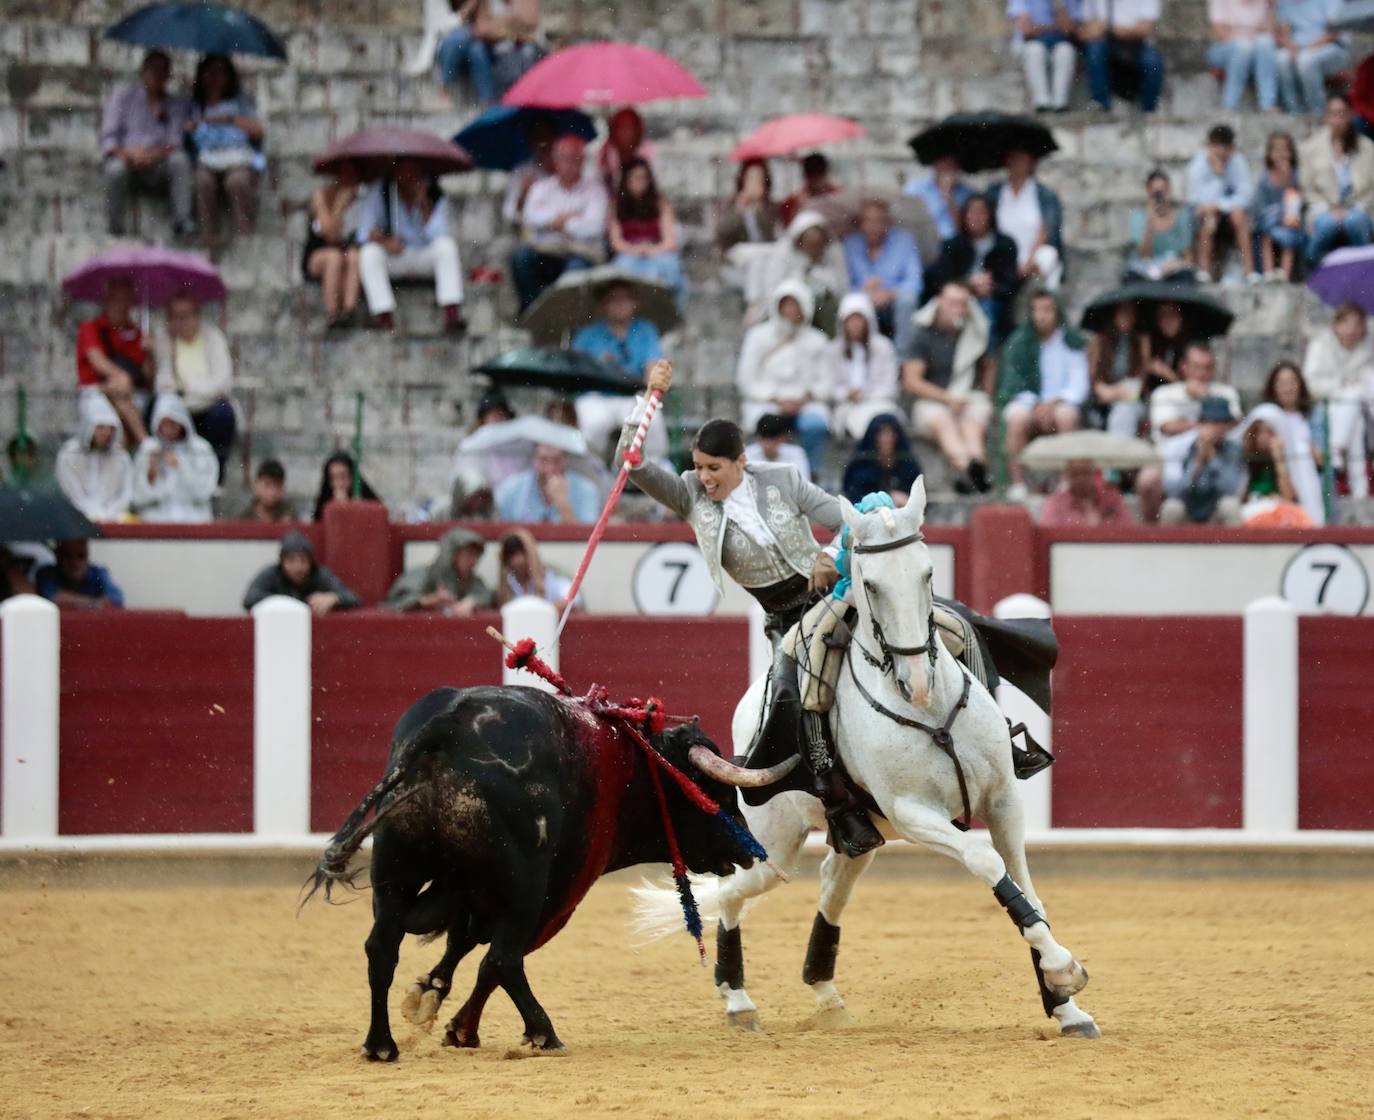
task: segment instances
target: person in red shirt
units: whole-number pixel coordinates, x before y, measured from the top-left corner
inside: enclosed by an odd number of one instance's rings
[[[1040,524],[1047,527],[1093,527],[1101,525],[1130,525],[1135,520],[1118,490],[1105,482],[1096,464],[1089,460],[1072,460],[1065,465],[1061,486],[1045,500],[1039,515]]]
[[[80,389],[98,388],[104,393],[119,415],[131,446],[138,446],[148,435],[134,398],[134,391],[151,387],[154,367],[154,352],[131,315],[136,296],[132,279],[115,277],[107,286],[101,314],[79,326],[77,338],[77,372]]]
[[[788,226],[796,215],[806,209],[809,201],[841,192],[841,187],[831,179],[829,162],[822,153],[810,153],[801,160],[803,186],[784,200],[779,209],[779,214],[783,227]]]

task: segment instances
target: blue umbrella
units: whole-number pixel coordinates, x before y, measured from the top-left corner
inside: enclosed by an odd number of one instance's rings
[[[472,156],[478,168],[508,171],[533,158],[527,137],[530,128],[538,122],[548,121],[556,135],[573,134],[589,141],[596,137],[595,125],[588,115],[575,109],[551,110],[547,109],[495,106],[482,114],[455,135],[454,141]]]
[[[151,48],[185,49],[207,54],[251,54],[284,60],[288,57],[285,45],[264,23],[245,12],[211,3],[180,2],[176,3],[157,3],[138,9],[106,31],[105,38]]]

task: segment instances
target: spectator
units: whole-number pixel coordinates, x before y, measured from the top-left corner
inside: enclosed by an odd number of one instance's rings
[[[955,236],[944,241],[931,276],[939,286],[952,281],[963,283],[978,302],[991,326],[993,347],[999,344],[1013,328],[1013,306],[1020,284],[1017,246],[1010,238],[996,229],[991,205],[985,196],[976,194],[967,198],[960,213],[960,230]]]
[[[555,424],[575,429],[578,427],[577,412],[573,398],[565,395],[561,395],[551,399],[546,403],[543,416]]]
[[[171,60],[163,50],[148,51],[140,66],[139,81],[116,87],[105,104],[100,135],[108,231],[113,237],[125,236],[128,196],[132,190],[170,195],[175,235],[184,239],[193,232],[192,209],[192,164],[183,144],[184,128],[190,112],[189,102],[166,91],[171,72]]]
[[[1331,28],[1331,23],[1342,7],[1341,0],[1278,0],[1277,9],[1278,35],[1278,85],[1284,108],[1291,112],[1319,114],[1327,103],[1326,79],[1350,65],[1350,54],[1343,37]]]
[[[899,418],[891,413],[874,417],[858,444],[844,471],[842,492],[850,502],[857,503],[868,493],[888,493],[899,508],[905,505],[921,469]]]
[[[829,439],[829,401],[831,389],[827,379],[827,336],[809,324],[813,314],[812,292],[806,285],[796,279],[782,282],[773,293],[770,317],[750,328],[743,341],[736,374],[744,427],[753,427],[764,413],[780,414],[791,419],[815,476],[820,472],[824,447]]]
[[[0,543],[0,601],[20,595],[37,593],[31,574],[32,565],[28,557],[12,553],[6,545]]]
[[[1030,302],[1030,320],[1015,330],[1004,347],[998,381],[998,397],[1006,427],[1006,447],[1012,483],[1007,497],[1014,501],[1024,500],[1026,493],[1021,453],[1036,435],[1073,431],[1079,427],[1080,409],[1088,399],[1090,384],[1084,339],[1073,327],[1066,325],[1057,299],[1049,292],[1038,292]]]
[[[1036,178],[1038,160],[1026,151],[1010,150],[1005,159],[1006,179],[992,185],[988,193],[989,202],[996,214],[997,228],[1016,244],[1019,271],[1022,278],[1037,277],[1048,290],[1057,290],[1062,278],[1062,204],[1058,195]]]
[[[1113,92],[1127,100],[1136,100],[1144,113],[1153,113],[1157,107],[1165,75],[1165,59],[1153,41],[1155,27],[1160,17],[1161,0],[1084,0],[1080,35],[1084,45],[1085,64],[1094,108],[1104,111],[1110,110]]]
[[[1348,92],[1352,110],[1354,114],[1353,121],[1358,130],[1367,137],[1374,136],[1374,54],[1368,54],[1357,66]]]
[[[636,109],[626,106],[616,111],[609,119],[607,137],[597,155],[597,169],[603,180],[609,197],[616,197],[620,192],[623,177],[631,162],[640,161],[647,163],[653,154],[652,146],[645,143],[645,122]]]
[[[1227,112],[1237,112],[1247,85],[1253,72],[1258,110],[1272,113],[1276,106],[1278,87],[1278,61],[1276,42],[1275,0],[1208,0],[1208,19],[1211,25],[1212,41],[1207,53],[1207,65],[1223,72],[1222,105]]]
[[[813,211],[805,211],[794,218],[761,271],[761,290],[747,294],[752,304],[745,322],[752,323],[767,316],[771,296],[783,282],[793,280],[802,282],[811,293],[814,309],[809,322],[828,336],[835,335],[838,304],[848,290],[847,269],[843,252],[833,239],[829,225],[823,216]]]
[[[245,510],[242,519],[271,524],[276,524],[297,520],[285,499],[285,469],[277,459],[267,459],[260,464],[254,477],[252,501]]]
[[[649,164],[644,159],[632,158],[624,164],[614,210],[609,223],[609,242],[614,255],[612,264],[620,269],[667,286],[673,290],[680,308],[685,298],[677,222],[671,203],[660,194]]]
[[[811,468],[805,452],[790,440],[793,424],[788,418],[774,414],[765,414],[759,418],[755,428],[755,440],[744,448],[746,460],[752,462],[785,464],[794,467],[806,481],[811,481]]]
[[[870,299],[862,292],[848,294],[840,304],[838,334],[827,346],[833,406],[833,427],[857,440],[863,436],[873,418],[884,413],[898,413],[899,376],[897,351],[892,342],[879,332],[877,317]]]
[[[540,180],[554,175],[553,147],[558,135],[554,123],[546,117],[534,117],[528,126],[526,136],[531,155],[529,160],[516,166],[508,175],[502,206],[502,218],[511,227],[519,228],[524,204],[530,188]]]
[[[323,521],[325,509],[332,503],[357,500],[382,501],[379,496],[357,470],[352,456],[344,452],[336,452],[328,457],[323,466],[320,486],[312,517],[313,522]]]
[[[1181,380],[1159,388],[1150,396],[1149,417],[1153,439],[1158,443],[1170,437],[1193,430],[1198,423],[1202,402],[1207,399],[1221,399],[1229,405],[1233,422],[1240,417],[1239,395],[1233,386],[1215,383],[1216,357],[1204,342],[1191,342],[1185,349],[1180,371]]]
[[[961,179],[959,161],[954,155],[943,155],[933,161],[930,174],[920,179],[910,179],[903,190],[906,195],[920,199],[930,216],[942,241],[950,239],[959,232],[958,219],[967,200],[975,191]]]
[[[41,452],[39,444],[30,434],[17,434],[8,441],[6,448],[10,471],[10,481],[12,485],[34,488],[40,487],[44,481],[40,464]]]
[[[501,542],[499,581],[495,593],[496,606],[501,607],[511,600],[526,595],[542,598],[561,608],[571,586],[571,580],[542,561],[534,537],[528,529],[518,528],[508,534]],[[583,605],[580,592],[574,602],[575,611]]]
[[[529,305],[566,270],[587,268],[603,260],[608,199],[601,181],[583,176],[585,142],[578,137],[566,134],[556,141],[553,149],[554,175],[538,180],[529,188],[521,214],[526,242],[513,252],[511,266],[521,311]]]
[[[1247,480],[1239,441],[1227,437],[1235,422],[1230,402],[1219,397],[1208,397],[1199,402],[1196,424],[1165,442],[1164,449],[1164,500],[1161,513],[1162,520],[1167,524],[1216,522],[1233,525],[1240,524],[1240,494]]]
[[[133,463],[124,446],[123,435],[118,416],[104,395],[94,390],[86,390],[79,399],[80,423],[78,435],[67,440],[59,451],[56,467],[57,480],[62,491],[73,505],[92,521],[119,521],[128,517],[132,501]]]
[[[302,260],[303,277],[320,283],[327,330],[335,330],[348,325],[356,311],[361,290],[358,238],[362,206],[358,173],[353,165],[347,163],[341,166],[334,179],[312,195],[308,211],[309,225]]]
[[[1266,172],[1258,183],[1253,206],[1255,234],[1259,245],[1261,269],[1270,280],[1294,280],[1298,261],[1303,252],[1306,239],[1303,227],[1304,200],[1297,175],[1298,157],[1296,144],[1289,133],[1275,132],[1270,134],[1266,142],[1265,162]]]
[[[192,117],[186,126],[196,153],[195,187],[197,216],[203,241],[213,259],[224,243],[219,233],[221,198],[226,198],[237,237],[255,233],[259,179],[266,162],[260,149],[264,133],[253,99],[242,92],[239,74],[228,55],[208,54],[199,61],[192,90]]]
[[[1126,275],[1154,280],[1167,279],[1192,279],[1193,227],[1191,211],[1178,205],[1172,197],[1170,180],[1165,172],[1156,168],[1146,179],[1147,205],[1132,212],[1129,231],[1131,254],[1126,267]]]
[[[1145,338],[1137,333],[1138,312],[1135,303],[1126,301],[1115,306],[1110,328],[1095,335],[1090,339],[1088,351],[1092,383],[1092,395],[1088,410],[1094,425],[1122,438],[1136,438],[1145,409],[1144,400]]]
[[[458,86],[466,72],[476,99],[484,106],[495,103],[501,94],[493,63],[496,52],[503,46],[531,39],[538,30],[540,19],[540,0],[453,0],[452,6],[463,23],[449,30],[437,47],[435,59],[441,83],[447,87]]]
[[[1263,526],[1308,527],[1325,524],[1322,488],[1310,440],[1310,429],[1300,414],[1289,414],[1274,403],[1262,403],[1253,409],[1242,424],[1239,440],[1246,471],[1242,513],[1245,523]]]
[[[603,318],[579,329],[572,339],[572,348],[592,355],[636,374],[645,374],[650,364],[662,356],[659,332],[650,320],[637,318],[638,304],[633,286],[624,282],[612,282],[601,288],[600,299]],[[633,405],[633,396],[599,393],[584,393],[575,400],[577,423],[593,453],[601,457],[619,435],[624,417]],[[667,452],[661,424],[651,429],[651,438],[656,432],[663,446],[651,439],[651,455]]]
[[[788,226],[801,213],[807,210],[813,200],[840,193],[842,187],[830,178],[830,161],[821,153],[810,153],[801,160],[802,186],[783,201],[780,208],[780,216],[783,223]]]
[[[1365,410],[1374,395],[1374,349],[1368,336],[1366,316],[1362,308],[1352,303],[1343,303],[1336,310],[1330,327],[1320,331],[1309,341],[1303,366],[1312,396],[1326,404],[1329,442],[1336,470],[1344,470],[1350,495],[1359,499],[1368,496]]]
[[[597,521],[600,511],[600,501],[596,485],[582,474],[568,471],[568,453],[556,447],[541,444],[535,446],[531,467],[507,477],[494,491],[497,516],[503,521],[529,523],[589,523]]]
[[[243,606],[247,612],[269,596],[281,595],[306,603],[315,615],[324,615],[337,610],[349,610],[360,606],[360,600],[330,569],[317,563],[310,538],[301,530],[290,530],[281,537],[279,561],[262,569],[254,578],[245,592]]]
[[[439,613],[447,617],[468,618],[476,611],[493,607],[493,593],[475,572],[485,546],[484,538],[469,529],[457,526],[440,537],[437,557],[429,565],[402,574],[391,587],[383,604],[383,608],[401,611],[422,611]]]
[[[152,434],[140,445],[134,460],[133,505],[140,518],[150,522],[175,523],[204,523],[212,520],[211,500],[218,486],[220,465],[210,444],[195,432],[191,418],[182,400],[174,394],[164,393],[156,397],[151,418]]]
[[[233,380],[232,360],[227,339],[217,326],[203,322],[199,303],[189,294],[179,294],[169,301],[166,309],[167,331],[156,343],[157,368],[156,392],[180,394],[190,414],[196,433],[206,440],[215,451],[221,476],[236,435],[236,414],[230,399]]]
[[[484,452],[457,451],[448,477],[452,510],[460,510],[466,508],[480,512],[484,516],[491,516],[494,489],[512,475],[524,469],[529,463],[528,451],[516,443],[508,443]],[[468,428],[468,435],[487,425],[507,422],[515,418],[513,410],[500,392],[492,392],[481,398],[477,406],[474,423]]]
[[[151,348],[145,347],[144,336],[132,316],[136,292],[131,278],[117,277],[108,282],[100,316],[81,324],[76,341],[78,382],[81,389],[98,388],[107,398],[121,419],[127,439],[134,444],[141,443],[147,434],[142,415],[142,401],[153,382],[154,358]]]
[[[1144,336],[1145,346],[1145,384],[1142,399],[1148,399],[1160,386],[1177,382],[1185,353],[1189,345],[1197,340],[1189,329],[1181,305],[1174,303],[1162,303],[1157,306],[1153,323],[1148,326]]]
[[[59,541],[54,546],[55,563],[38,569],[35,578],[35,592],[64,610],[118,609],[124,606],[124,595],[105,567],[90,563],[88,541],[79,538]]]
[[[1041,506],[1038,519],[1042,526],[1054,528],[1086,528],[1104,525],[1128,525],[1134,523],[1134,517],[1117,489],[1106,482],[1100,469],[1090,460],[1071,460],[1065,466],[1060,484]]]
[[[433,278],[437,304],[442,308],[445,332],[459,336],[467,330],[462,311],[463,289],[459,249],[449,230],[448,203],[434,178],[424,176],[418,162],[404,159],[396,164],[395,179],[384,179],[369,190],[364,202],[357,234],[361,283],[376,328],[394,330],[396,302],[390,278]]]
[[[779,231],[779,210],[771,200],[772,182],[767,162],[762,159],[751,159],[743,162],[737,170],[735,192],[729,211],[723,216],[717,231],[717,243],[723,252],[740,243],[755,244],[775,241]]]
[[[1215,252],[1219,238],[1228,235],[1240,251],[1243,271],[1248,282],[1256,282],[1261,278],[1254,268],[1253,246],[1248,216],[1253,190],[1248,162],[1235,148],[1235,134],[1229,126],[1222,124],[1209,129],[1205,147],[1193,156],[1188,168],[1188,202],[1193,207],[1198,243],[1198,281],[1210,284],[1216,264]]]
[[[1014,50],[1020,57],[1035,112],[1062,112],[1067,110],[1076,66],[1076,34],[1081,12],[1080,0],[1008,0],[1007,14],[1012,24]]]
[[[858,229],[844,238],[843,244],[851,291],[865,293],[875,309],[879,325],[884,334],[893,339],[897,349],[904,352],[909,345],[912,329],[911,319],[919,304],[922,288],[922,264],[914,238],[907,231],[893,228],[889,203],[881,199],[869,199],[862,204]]]
[[[1314,435],[1312,423],[1313,398],[1301,371],[1293,362],[1281,361],[1272,370],[1262,391],[1262,402],[1276,406],[1278,410],[1275,427],[1282,432],[1300,501],[1316,525],[1326,522],[1322,483],[1316,474],[1322,463],[1322,455]]]
[[[1355,246],[1368,245],[1374,237],[1371,216],[1374,211],[1374,142],[1360,134],[1353,126],[1349,102],[1338,94],[1328,98],[1324,129],[1318,129],[1300,148],[1308,210],[1309,236],[1308,261],[1314,265],[1339,243]]]
[[[917,329],[902,369],[902,389],[915,399],[912,410],[913,431],[921,438],[935,441],[956,475],[953,486],[960,493],[986,492],[991,487],[986,466],[986,437],[993,407],[988,394],[994,372],[989,353],[990,325],[964,284],[951,280],[916,316]]]

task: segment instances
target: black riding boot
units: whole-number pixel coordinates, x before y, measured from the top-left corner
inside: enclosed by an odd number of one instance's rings
[[[802,757],[811,775],[813,793],[822,801],[829,829],[829,843],[834,850],[852,858],[860,856],[884,844],[884,839],[873,824],[868,812],[860,803],[842,771],[835,765],[824,731],[824,714],[804,711],[801,718],[803,746]]]

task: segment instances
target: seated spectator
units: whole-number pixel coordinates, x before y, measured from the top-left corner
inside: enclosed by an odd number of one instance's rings
[[[1092,392],[1088,412],[1095,426],[1121,438],[1135,438],[1145,413],[1144,396],[1145,338],[1137,332],[1138,311],[1134,302],[1123,302],[1115,308],[1110,328],[1093,336],[1089,342],[1088,357],[1092,381]]]
[[[125,448],[118,416],[104,395],[95,390],[86,390],[79,399],[80,425],[78,434],[65,442],[58,454],[56,472],[58,484],[70,502],[91,521],[119,521],[128,517],[132,503],[133,463]]]
[[[203,523],[213,520],[211,501],[219,484],[219,463],[211,445],[195,432],[191,418],[181,397],[165,392],[156,396],[151,419],[152,434],[139,446],[134,461],[133,506],[141,520],[164,523]]]
[[[574,429],[578,428],[577,411],[573,398],[566,396],[558,396],[548,401],[544,408],[543,414],[545,418],[556,424]]]
[[[783,201],[780,208],[780,217],[784,225],[789,225],[801,213],[807,210],[810,201],[841,192],[841,186],[830,178],[830,161],[821,153],[810,153],[801,160],[802,186]]]
[[[848,290],[848,273],[843,252],[833,237],[828,222],[816,211],[804,211],[793,220],[760,271],[761,290],[745,294],[751,303],[745,321],[751,324],[767,316],[772,294],[783,283],[790,280],[801,281],[811,292],[814,308],[809,322],[828,336],[835,335],[838,304]]]
[[[44,480],[41,464],[41,447],[31,435],[17,434],[8,441],[6,449],[10,473],[10,484],[18,486],[33,488],[41,486]]]
[[[448,617],[468,618],[476,611],[490,609],[494,602],[492,592],[475,572],[485,546],[484,538],[469,529],[457,526],[440,537],[437,557],[428,566],[403,573],[392,585],[382,606],[391,610],[436,612]]]
[[[537,181],[529,189],[521,213],[525,242],[512,253],[511,266],[521,312],[546,288],[566,270],[588,268],[605,260],[604,239],[606,235],[607,197],[603,184],[596,178],[583,178],[585,142],[577,136],[565,135],[556,140],[553,149],[554,174]]]
[[[1259,247],[1261,271],[1270,280],[1295,280],[1298,261],[1303,253],[1306,239],[1303,224],[1305,204],[1297,174],[1298,158],[1297,147],[1290,134],[1275,131],[1266,139],[1265,172],[1258,182],[1253,205],[1253,223]]]
[[[851,291],[866,294],[876,311],[878,324],[883,333],[894,340],[897,349],[904,352],[909,345],[912,331],[912,317],[919,305],[922,288],[922,263],[914,238],[905,230],[893,228],[889,203],[880,199],[869,199],[862,204],[858,229],[845,237],[843,243]]]
[[[297,520],[285,499],[285,486],[286,474],[283,465],[276,459],[267,459],[258,466],[253,483],[253,498],[243,514],[243,519],[272,524]]]
[[[1211,127],[1204,148],[1193,156],[1188,168],[1188,202],[1192,208],[1197,237],[1198,281],[1210,284],[1214,271],[1220,275],[1216,262],[1216,249],[1219,238],[1225,236],[1235,244],[1241,254],[1243,271],[1249,283],[1261,279],[1254,268],[1253,249],[1248,214],[1253,195],[1253,189],[1248,162],[1235,148],[1235,132],[1225,124]]]
[[[1278,88],[1278,60],[1275,37],[1277,32],[1274,0],[1208,0],[1208,19],[1211,26],[1212,42],[1208,49],[1207,65],[1223,72],[1222,105],[1227,112],[1239,112],[1242,98],[1252,74],[1255,82],[1257,108],[1263,112],[1273,112],[1276,107]]]
[[[1020,56],[1035,112],[1062,112],[1067,110],[1076,66],[1077,47],[1076,42],[1077,24],[1082,12],[1079,0],[1008,0],[1007,15],[1012,25],[1014,51]]]
[[[571,340],[572,348],[612,362],[630,373],[645,374],[651,363],[663,356],[659,334],[651,320],[637,318],[638,304],[633,286],[623,282],[612,282],[601,288],[600,302],[603,318],[579,329]],[[593,454],[601,457],[619,436],[624,417],[633,405],[634,396],[600,393],[583,393],[575,402],[577,424]],[[651,438],[657,432],[658,442],[651,440],[650,455],[667,453],[662,424],[651,429]]]
[[[1371,216],[1374,212],[1374,142],[1354,129],[1349,102],[1341,94],[1328,98],[1324,127],[1313,134],[1300,147],[1309,229],[1308,260],[1313,266],[1339,244],[1361,246],[1369,244],[1374,237]]]
[[[491,516],[491,499],[495,488],[512,475],[524,469],[529,463],[528,451],[514,442],[483,452],[457,451],[448,477],[452,509],[474,507],[485,511],[484,516]],[[475,419],[468,429],[468,435],[487,425],[508,422],[516,417],[512,409],[500,392],[491,392],[481,398],[476,408]],[[454,519],[460,519],[455,512]]]
[[[558,136],[555,124],[548,118],[534,116],[527,128],[526,136],[531,155],[529,160],[517,166],[509,172],[502,204],[502,218],[510,227],[519,228],[524,204],[530,188],[537,182],[554,174],[553,148]]]
[[[226,199],[236,236],[251,236],[256,230],[259,179],[266,165],[260,147],[265,133],[252,98],[241,91],[240,76],[228,54],[209,54],[202,58],[196,70],[192,94],[192,116],[186,127],[196,154],[195,185],[197,218],[204,244],[213,259],[225,243],[219,232],[219,213]]]
[[[1318,474],[1324,460],[1312,426],[1313,398],[1301,371],[1293,362],[1281,361],[1272,369],[1262,392],[1262,402],[1276,406],[1279,414],[1274,425],[1281,432],[1288,451],[1291,472],[1298,489],[1299,500],[1316,525],[1325,523],[1325,508],[1322,484]]]
[[[764,413],[785,415],[794,423],[797,436],[810,461],[813,476],[820,472],[824,448],[829,438],[829,401],[831,390],[828,375],[826,335],[808,324],[814,311],[811,290],[798,280],[787,280],[774,291],[770,317],[750,328],[744,337],[735,378],[741,398],[742,424],[751,429]]]
[[[90,563],[88,541],[79,538],[59,541],[54,546],[55,564],[39,568],[34,578],[36,593],[64,610],[118,609],[124,607],[124,595],[106,568]]]
[[[1019,273],[1023,280],[1035,277],[1050,291],[1058,290],[1062,277],[1062,204],[1058,195],[1036,178],[1038,160],[1027,152],[1012,150],[1007,153],[1005,164],[1007,179],[992,185],[988,192],[989,202],[996,214],[997,228],[1016,244]]]
[[[512,522],[569,524],[596,522],[602,506],[596,485],[582,474],[568,471],[568,454],[559,448],[541,444],[535,447],[531,467],[510,476],[494,490],[496,513],[501,520]]]
[[[1021,452],[1036,435],[1076,431],[1080,422],[1080,410],[1089,397],[1090,381],[1084,341],[1078,331],[1066,324],[1057,299],[1049,292],[1039,292],[1030,302],[1030,321],[1017,328],[1004,347],[998,379],[998,397],[1006,427],[1006,446],[1012,484],[1007,497],[1014,501],[1024,500],[1026,492]]]
[[[1182,280],[1192,279],[1193,227],[1191,211],[1186,207],[1179,206],[1172,197],[1170,180],[1164,171],[1156,169],[1146,179],[1147,206],[1132,211],[1129,232],[1131,251],[1126,268],[1127,277],[1140,277],[1153,280],[1168,279]]]
[[[745,447],[745,459],[750,462],[783,464],[793,466],[806,481],[811,481],[811,468],[805,452],[790,440],[794,425],[790,419],[776,414],[765,414],[759,418],[755,428],[755,440]]]
[[[1239,440],[1228,438],[1235,421],[1230,402],[1218,397],[1208,397],[1199,402],[1197,423],[1164,443],[1163,483],[1165,496],[1160,517],[1167,524],[1213,522],[1238,526],[1241,520],[1240,498],[1247,476]]]
[[[0,602],[21,595],[33,595],[37,593],[31,574],[32,564],[27,556],[13,554],[8,546],[0,543]]]
[[[497,102],[501,94],[493,63],[495,53],[502,44],[529,40],[537,33],[540,21],[540,0],[452,0],[452,7],[462,21],[458,26],[452,27],[438,44],[435,60],[441,83],[448,87],[457,86],[466,74],[478,103],[485,106]]]
[[[846,296],[839,306],[839,331],[827,347],[831,391],[833,427],[855,439],[863,437],[874,417],[886,413],[898,413],[899,376],[897,351],[892,342],[879,332],[877,316],[867,295],[857,291]]]
[[[1144,334],[1145,356],[1145,384],[1142,399],[1148,399],[1159,386],[1178,382],[1185,351],[1196,339],[1189,330],[1181,305],[1174,303],[1162,303],[1157,306],[1153,322],[1148,325]]]
[[[236,414],[230,399],[233,382],[233,368],[229,345],[222,331],[212,323],[203,322],[199,303],[191,295],[179,294],[169,301],[166,308],[167,330],[156,343],[157,369],[156,392],[180,394],[190,414],[196,432],[212,446],[219,462],[221,476],[236,435]]]
[[[320,283],[327,330],[335,330],[349,325],[358,305],[361,289],[359,262],[358,233],[362,218],[362,198],[357,170],[352,164],[344,164],[332,181],[316,191],[311,197],[308,213],[309,225],[302,260],[303,277]]]
[[[320,486],[312,517],[313,522],[323,521],[325,509],[332,503],[357,500],[382,501],[379,496],[357,470],[352,456],[345,452],[336,452],[328,457],[323,466]]]
[[[498,608],[515,598],[531,594],[561,608],[572,585],[571,579],[544,563],[540,557],[535,539],[529,529],[519,528],[509,533],[501,542],[499,578],[495,594],[495,603]],[[574,602],[574,611],[584,605],[580,592]]]
[[[279,561],[262,569],[254,578],[245,592],[243,606],[247,612],[269,596],[281,595],[306,603],[314,614],[323,615],[339,610],[348,610],[360,606],[360,600],[330,569],[317,563],[310,537],[298,530],[290,530],[281,537]]]
[[[921,469],[899,417],[891,414],[877,416],[872,420],[845,468],[841,491],[851,503],[857,503],[868,493],[888,493],[899,508],[905,505]]]
[[[1330,327],[1319,331],[1308,344],[1303,368],[1312,396],[1327,405],[1327,431],[1335,469],[1344,472],[1350,496],[1361,499],[1368,496],[1365,410],[1374,399],[1374,349],[1368,336],[1365,312],[1354,303],[1343,303],[1336,310]]]
[[[986,492],[991,486],[986,466],[986,438],[993,407],[989,396],[994,366],[989,354],[990,326],[965,285],[952,280],[916,314],[917,329],[901,370],[903,391],[915,399],[912,410],[912,428],[918,437],[936,442],[955,474],[954,487],[960,493]]]
[[[1339,0],[1277,0],[1278,39],[1277,72],[1280,95],[1285,109],[1290,112],[1320,114],[1327,103],[1326,79],[1350,65],[1350,54],[1343,37],[1330,26],[1342,6]]]
[[[625,164],[609,225],[609,242],[614,255],[612,264],[620,269],[667,286],[673,290],[679,307],[683,306],[685,295],[677,222],[671,203],[660,194],[649,163],[636,157]]]
[[[184,239],[193,232],[192,207],[192,163],[183,143],[185,124],[191,111],[188,99],[167,93],[172,61],[162,49],[147,52],[139,69],[139,82],[116,86],[105,103],[100,136],[108,232],[118,238],[126,234],[127,205],[131,190],[170,195],[175,235]]]
[[[397,163],[395,179],[384,179],[370,189],[364,201],[358,232],[360,281],[376,328],[394,330],[396,302],[390,278],[433,278],[437,304],[442,308],[445,332],[461,336],[467,329],[462,312],[463,286],[458,244],[449,231],[448,204],[435,179],[424,176],[418,163],[407,159]]]
[[[717,244],[723,252],[740,243],[756,244],[774,241],[780,231],[778,209],[771,200],[772,181],[767,162],[761,158],[743,161],[737,171],[735,193],[729,208],[722,218],[717,230]]]
[[[1017,246],[1013,241],[995,228],[993,211],[986,197],[975,194],[967,198],[960,213],[960,230],[955,236],[943,242],[938,260],[932,271],[932,279],[941,287],[952,280],[963,283],[978,302],[992,329],[992,346],[999,345],[1013,327],[1013,306],[1020,284]]]
[[[1096,463],[1090,460],[1072,460],[1066,464],[1060,484],[1041,506],[1038,519],[1042,526],[1054,528],[1085,528],[1103,525],[1132,525],[1135,519],[1118,490],[1106,481]]]
[[[936,158],[931,166],[930,174],[922,178],[909,180],[904,188],[904,195],[917,198],[924,204],[942,241],[955,237],[959,230],[959,218],[965,204],[974,191],[961,177],[961,169],[957,158],[950,154]]]
[[[1137,101],[1142,112],[1153,113],[1157,107],[1165,75],[1165,58],[1152,40],[1161,12],[1161,0],[1084,0],[1080,31],[1093,106],[1102,111],[1110,110],[1113,93],[1129,101]]]
[[[491,484],[481,471],[468,466],[460,466],[450,473],[450,491],[449,520],[490,520],[494,515],[494,497]]]
[[[627,106],[617,110],[609,120],[606,140],[599,149],[596,159],[597,170],[603,180],[608,196],[614,198],[619,194],[624,175],[632,161],[649,162],[654,153],[653,146],[645,142],[646,127],[642,117],[635,108]]]
[[[1252,410],[1241,425],[1239,441],[1246,470],[1246,481],[1242,494],[1242,517],[1245,524],[1261,527],[1310,527],[1324,524],[1322,485],[1310,442],[1310,429],[1301,417],[1288,414],[1273,403],[1262,403]],[[1295,446],[1291,439],[1295,427],[1309,442]]]
[[[1374,52],[1365,56],[1356,68],[1348,93],[1353,115],[1353,122],[1358,130],[1367,137],[1374,137]]]
[[[132,315],[135,299],[135,289],[131,278],[117,277],[108,283],[100,315],[80,325],[76,339],[78,384],[81,389],[96,388],[106,396],[120,418],[128,441],[136,445],[148,436],[142,414],[142,401],[154,380],[154,355]]]

